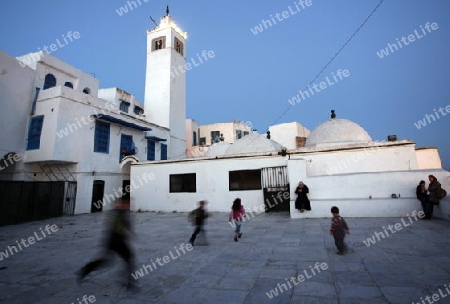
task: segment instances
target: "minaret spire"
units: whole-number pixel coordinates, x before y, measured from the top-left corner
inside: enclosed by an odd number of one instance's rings
[[[169,7],[167,4],[166,11],[166,16],[169,16]]]

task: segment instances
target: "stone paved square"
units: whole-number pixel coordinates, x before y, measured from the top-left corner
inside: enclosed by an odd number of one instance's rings
[[[3,254],[0,263],[0,303],[77,303],[85,296],[95,296],[95,303],[333,303],[421,303],[428,296],[439,295],[439,303],[450,303],[450,222],[439,219],[429,221],[421,220],[368,246],[363,242],[386,227],[400,222],[401,218],[346,218],[351,232],[347,237],[348,253],[343,256],[336,255],[334,240],[329,234],[330,218],[312,219],[290,219],[288,213],[276,213],[260,214],[242,224],[243,237],[237,242],[233,241],[233,230],[228,223],[226,213],[213,213],[206,224],[207,246],[194,246],[193,250],[177,254],[182,243],[186,244],[193,230],[185,213],[131,213],[136,237],[131,240],[135,251],[137,270],[167,256],[166,262],[136,280],[140,289],[127,292],[123,275],[124,263],[117,257],[106,267],[89,275],[81,285],[76,284],[75,272],[86,263],[100,255],[105,226],[109,212],[57,218],[9,226],[0,227],[0,250]],[[11,254],[7,246],[17,246],[20,241],[39,234],[46,225],[57,225],[57,231]],[[328,267],[320,272],[313,267],[319,262]],[[301,282],[297,281],[301,274],[305,279]]]

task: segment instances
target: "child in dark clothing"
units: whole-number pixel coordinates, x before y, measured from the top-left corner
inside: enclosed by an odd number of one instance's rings
[[[337,254],[342,255],[344,254],[346,248],[345,247],[344,240],[346,233],[349,234],[349,229],[347,224],[345,220],[339,214],[339,208],[335,206],[334,205],[331,209],[331,213],[333,214],[333,218],[331,220],[331,225],[330,234],[333,235],[333,236],[335,240],[335,244],[338,250]]]
[[[195,227],[196,227],[189,241],[189,242],[193,247],[196,238],[199,233],[201,232],[205,233],[204,230],[204,224],[205,220],[208,216],[208,214],[205,209],[206,201],[201,201],[199,202],[199,206],[195,211],[195,220],[194,218],[195,223]]]

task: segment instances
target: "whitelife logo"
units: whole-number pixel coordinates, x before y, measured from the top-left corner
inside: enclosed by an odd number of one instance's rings
[[[373,237],[367,239],[362,242],[368,247],[377,243],[377,239],[379,241],[382,239],[379,237],[385,238],[389,236],[390,235],[388,231],[386,230],[388,230],[393,234],[400,230],[404,227],[408,227],[414,223],[412,220],[411,216],[412,216],[417,222],[419,218],[421,218],[425,217],[425,213],[422,211],[417,212],[415,209],[410,216],[409,214],[407,214],[409,222],[409,223],[405,222],[404,218],[400,219],[402,223],[397,223],[394,225],[389,225],[386,229],[383,225],[384,232],[383,234],[383,231],[379,232],[375,232]]]
[[[411,34],[406,37],[402,36],[400,40],[396,37],[397,44],[392,44],[388,43],[386,48],[383,49],[376,53],[380,59],[386,57],[392,53],[406,46],[415,41],[427,35],[427,32],[431,34],[431,30],[436,30],[439,28],[437,23],[435,22],[432,23],[428,22],[425,25],[425,29],[420,25],[421,30],[423,34],[424,35],[420,35],[417,30],[414,30],[414,34]]]
[[[294,10],[291,6],[287,6],[289,11],[284,11],[280,14],[281,13],[276,13],[274,19],[274,15],[270,15],[270,20],[260,20],[263,22],[253,28],[249,30],[255,35],[262,33],[266,28],[266,30],[270,27],[277,24],[277,20],[280,22],[298,13],[303,10],[312,5],[312,0],[307,0],[305,1],[301,0],[297,1],[299,2],[294,2],[294,3],[296,10]]]
[[[22,238],[20,242],[16,239],[17,247],[20,249],[18,250],[15,245],[10,246],[6,246],[9,247],[4,251],[0,251],[0,261],[1,261],[13,255],[18,252],[23,250],[22,245],[25,249],[26,248],[35,243],[38,241],[45,239],[46,237],[58,231],[58,227],[56,224],[50,225],[46,225],[44,229],[45,233],[42,228],[42,227],[39,228],[42,236],[41,238],[38,232],[34,232],[33,236],[31,236],[26,239]],[[12,251],[14,250],[15,252]]]
[[[328,76],[326,78],[325,76],[326,82],[324,81],[320,82],[319,85],[315,83],[311,86],[312,85],[308,85],[308,89],[304,91],[300,90],[298,94],[287,101],[292,105],[292,106],[302,101],[302,99],[305,100],[316,93],[319,93],[320,91],[325,89],[333,85],[339,81],[339,79],[342,80],[347,77],[351,75],[350,74],[349,70],[345,69],[344,70],[340,69],[336,72],[336,76],[333,72],[331,73],[334,80],[334,82],[329,79]]]
[[[73,31],[69,31],[66,35],[61,35],[63,39],[64,43],[62,43],[59,39],[61,38],[57,38],[55,43],[50,44],[50,46],[45,45],[42,50],[46,52],[44,53],[50,54],[67,45],[71,42],[80,38],[81,36],[79,32],[77,31],[71,32]],[[40,56],[38,51],[38,53],[34,53],[24,56],[19,59],[19,64],[23,67],[31,65],[32,63],[37,61],[40,60]],[[42,53],[42,57],[46,56]],[[38,48],[39,51],[42,48]]]

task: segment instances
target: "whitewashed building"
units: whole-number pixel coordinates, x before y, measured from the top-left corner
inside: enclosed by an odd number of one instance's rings
[[[2,130],[0,134],[1,163],[9,164],[0,168],[0,177],[3,187],[19,187],[19,182],[49,182],[60,186],[57,195],[47,189],[28,213],[45,208],[41,206],[51,195],[56,203],[48,208],[63,208],[63,214],[85,213],[112,208],[115,201],[129,198],[129,192],[135,188],[143,186],[152,180],[151,175],[130,182],[130,164],[136,162],[182,158],[186,156],[185,127],[185,73],[171,76],[171,69],[185,64],[185,44],[186,34],[179,29],[170,16],[162,17],[159,26],[147,32],[147,68],[144,103],[139,102],[133,95],[118,88],[99,89],[99,80],[92,76],[46,53],[38,52],[15,58],[0,51],[0,101],[2,108],[0,119]],[[27,205],[30,199],[20,197],[20,192],[7,198],[3,197],[0,205],[8,207],[8,199]],[[10,215],[19,214],[21,207],[17,207]],[[48,215],[58,215],[52,211]]]
[[[414,142],[410,140],[397,140],[382,142],[373,142],[369,134],[360,125],[345,119],[331,118],[314,129],[309,136],[304,147],[288,150],[286,154],[280,153],[280,145],[272,145],[272,149],[268,148],[270,140],[263,135],[246,136],[224,150],[223,155],[217,155],[196,159],[165,161],[135,164],[131,165],[131,179],[137,178],[151,171],[156,179],[147,187],[138,189],[131,194],[131,208],[135,211],[139,210],[143,211],[186,212],[194,208],[197,201],[205,199],[209,201],[209,211],[229,212],[232,201],[239,196],[247,210],[264,210],[264,205],[270,209],[289,202],[288,209],[292,218],[311,218],[330,217],[330,207],[337,204],[347,217],[378,217],[405,216],[415,210],[421,210],[420,202],[415,198],[415,188],[420,180],[426,180],[429,174],[435,175],[442,184],[444,189],[450,189],[450,173],[441,168],[437,150],[433,148],[416,150]],[[294,208],[295,188],[301,180],[310,188],[311,211],[300,213]],[[445,198],[435,210],[435,216],[446,218],[450,210],[449,198]]]

